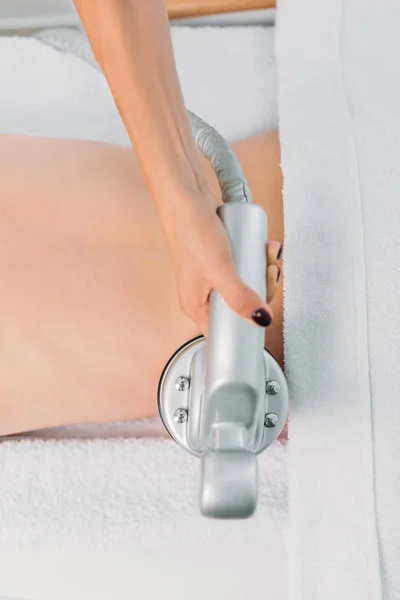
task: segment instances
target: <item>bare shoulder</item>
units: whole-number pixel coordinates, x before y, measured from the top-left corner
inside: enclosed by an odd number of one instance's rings
[[[266,182],[272,179],[281,183],[280,156],[280,148],[279,135],[277,131],[273,131],[262,133],[258,135],[249,137],[233,144],[232,146],[241,163],[246,176],[259,180],[261,179]]]

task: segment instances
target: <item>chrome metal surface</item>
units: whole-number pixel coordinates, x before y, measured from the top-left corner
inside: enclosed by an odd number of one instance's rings
[[[202,458],[200,504],[203,515],[218,518],[244,518],[254,513],[257,501],[258,481],[256,456],[277,438],[286,421],[288,406],[288,392],[285,378],[278,364],[264,348],[265,328],[254,326],[234,312],[220,294],[214,288],[210,294],[209,335],[207,340],[196,338],[177,351],[164,372],[159,384],[159,404],[161,416],[168,431],[177,442],[190,452]],[[245,283],[262,297],[266,297],[266,268],[267,218],[263,208],[251,203],[231,202],[218,207],[217,211],[229,238],[238,275]],[[185,426],[177,425],[171,417],[178,408],[188,410],[188,418]],[[185,391],[176,390],[176,385],[171,385],[179,376],[191,382]],[[273,415],[271,419],[266,421],[265,415]]]
[[[215,451],[209,450],[202,455],[201,465],[200,507],[203,515],[210,518],[229,519],[242,519],[250,517],[254,514],[257,505],[258,489],[258,471],[257,456],[250,452],[236,451]]]
[[[165,426],[172,438],[183,448],[195,456],[200,458],[204,452],[201,448],[190,446],[188,433],[189,429],[195,432],[199,429],[198,421],[201,417],[199,409],[199,403],[196,399],[200,400],[204,390],[205,380],[205,371],[200,371],[198,379],[192,381],[192,396],[188,391],[180,392],[175,388],[175,381],[179,373],[185,372],[189,375],[193,358],[197,353],[201,363],[205,357],[206,340],[202,335],[187,342],[172,356],[165,367],[159,383],[158,396],[159,412]],[[266,372],[275,380],[280,383],[280,392],[273,396],[265,394],[263,405],[263,413],[261,421],[263,426],[263,437],[257,454],[263,451],[277,439],[281,432],[287,419],[289,399],[287,383],[284,374],[276,360],[265,348],[263,354]],[[188,411],[188,418],[183,427],[174,421],[175,410],[183,409]],[[275,427],[264,427],[265,415],[273,413],[278,416],[279,422]]]

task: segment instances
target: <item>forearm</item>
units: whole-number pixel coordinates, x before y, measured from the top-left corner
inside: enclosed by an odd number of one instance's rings
[[[169,191],[169,210],[179,212],[183,197],[187,196],[188,201],[192,192],[202,189],[205,184],[200,158],[193,139],[178,77],[174,58],[167,13],[164,0],[74,0],[96,57],[103,70],[137,156],[148,186],[161,211],[166,208],[162,205],[163,192]],[[175,198],[176,206],[171,206],[171,197]],[[183,194],[173,193],[182,190]]]

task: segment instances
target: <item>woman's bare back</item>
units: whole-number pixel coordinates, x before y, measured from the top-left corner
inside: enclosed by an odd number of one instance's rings
[[[2,169],[0,184],[0,349],[0,435],[72,423],[101,422],[140,418],[157,414],[157,386],[162,369],[173,352],[186,341],[200,333],[195,324],[180,310],[174,273],[167,244],[156,209],[147,189],[131,149],[97,142],[49,139],[20,136],[0,136],[0,158]],[[278,136],[274,131],[233,145],[251,186],[255,202],[265,208],[269,218],[269,238],[283,241],[283,226]],[[283,367],[282,318],[282,292],[280,286],[273,302],[274,322],[266,331],[266,345]],[[210,169],[210,180],[217,183]]]

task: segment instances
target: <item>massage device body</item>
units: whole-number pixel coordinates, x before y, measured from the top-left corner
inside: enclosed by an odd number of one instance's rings
[[[258,485],[257,454],[266,449],[280,434],[286,421],[288,409],[288,391],[284,374],[271,354],[264,349],[264,328],[252,325],[233,312],[219,294],[214,289],[210,295],[210,326],[207,340],[202,336],[189,341],[175,352],[163,370],[158,387],[158,401],[160,416],[173,439],[185,449],[201,459],[200,509],[204,516],[219,518],[246,518],[254,513],[257,502]],[[224,204],[216,210],[228,233],[237,270],[243,281],[262,296],[266,298],[266,268],[267,216],[262,208],[252,203],[251,193],[237,158],[228,144],[218,132],[193,113],[188,111],[190,122],[197,147],[210,161],[218,178]],[[75,54],[101,72],[101,68],[79,35],[72,31],[46,30],[35,34],[37,38],[54,48]]]
[[[218,518],[248,518],[256,510],[258,491],[258,470],[257,455],[268,447],[278,437],[286,422],[288,411],[288,390],[285,377],[278,363],[264,347],[265,328],[253,326],[235,313],[216,290],[212,290],[210,297],[209,337],[200,336],[189,341],[176,351],[166,365],[160,378],[158,389],[158,405],[161,418],[171,437],[185,449],[201,459],[200,509],[204,516]],[[224,204],[217,209],[217,213],[224,225],[229,238],[237,271],[242,281],[266,299],[266,271],[267,215],[261,207],[252,203],[251,194],[238,160],[225,140],[213,129],[195,115],[189,113],[197,146],[211,162],[220,183]]]

